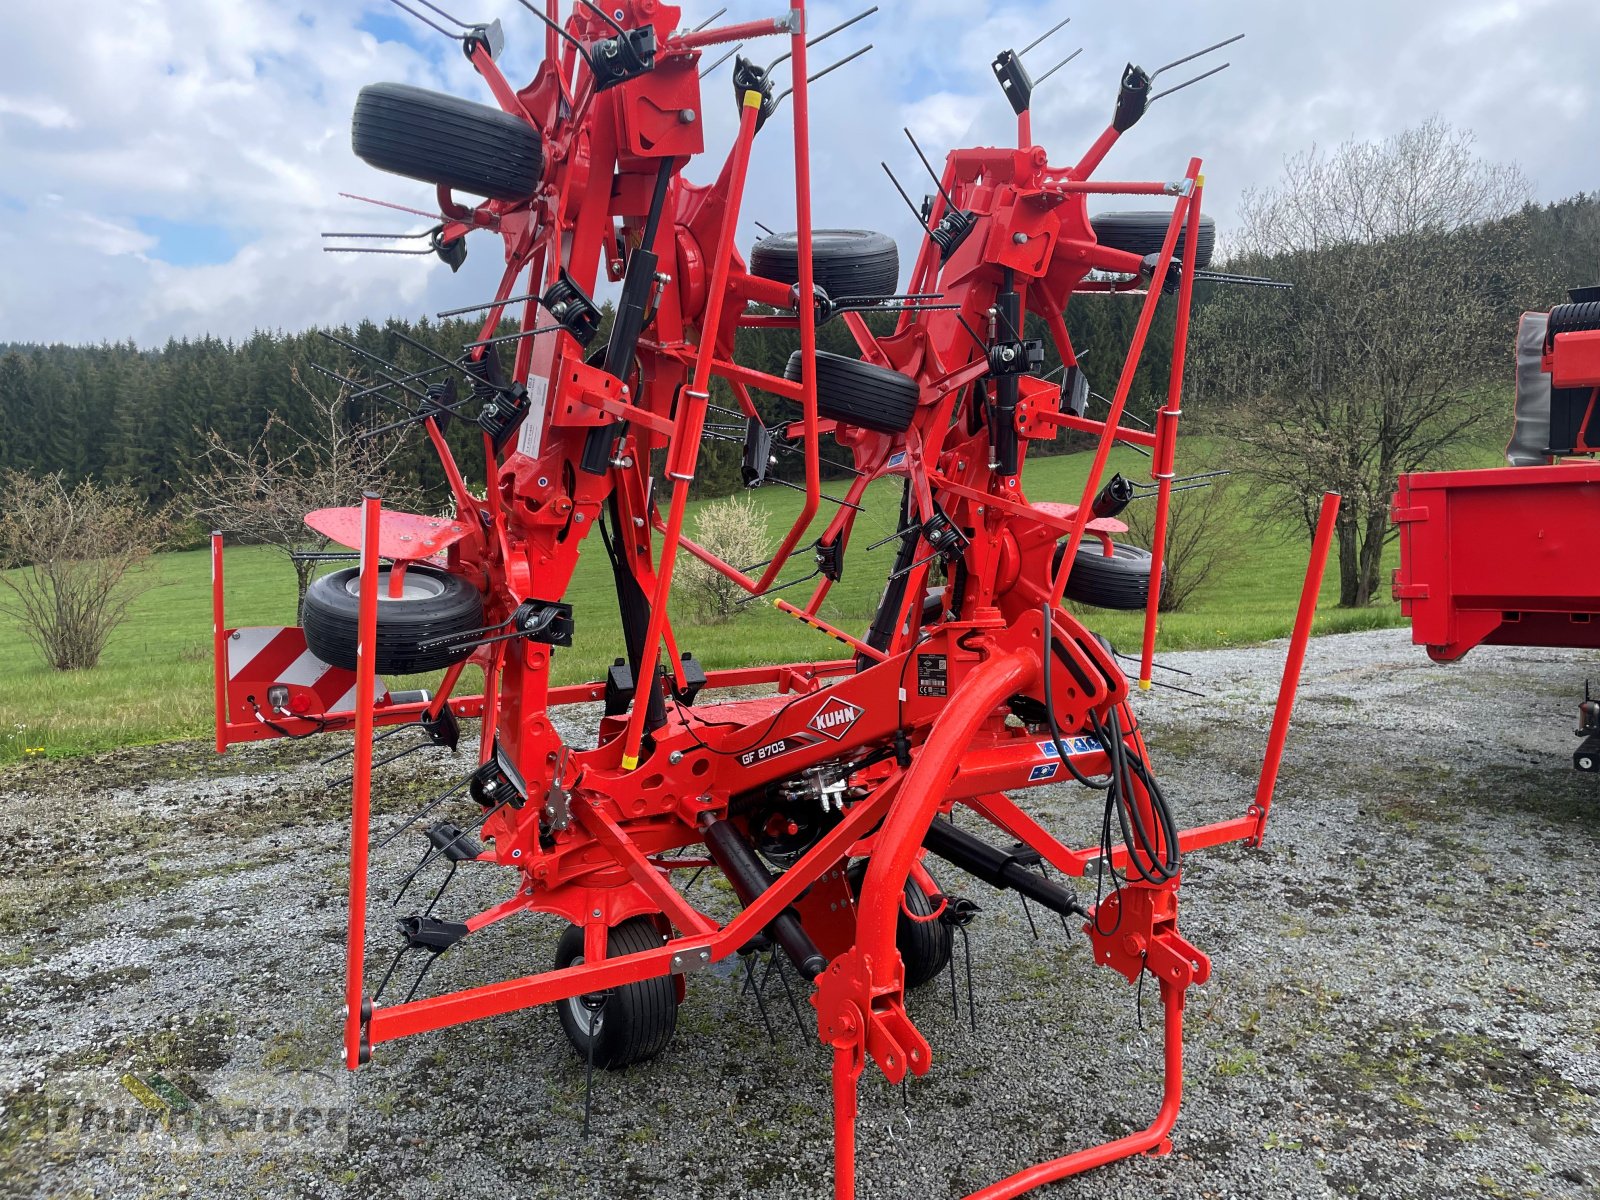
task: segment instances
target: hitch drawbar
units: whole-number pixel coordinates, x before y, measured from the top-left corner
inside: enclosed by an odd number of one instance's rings
[[[724,820],[712,818],[702,824],[702,834],[711,858],[728,878],[742,904],[748,906],[773,884],[773,876],[752,847],[735,826]],[[827,960],[802,926],[800,919],[792,909],[785,909],[765,929],[807,980],[814,980],[827,967]]]
[[[929,827],[923,841],[924,848],[997,889],[1011,889],[1051,910],[1064,915],[1090,916],[1073,893],[1029,866],[1037,858],[1003,851],[945,821],[936,819]]]

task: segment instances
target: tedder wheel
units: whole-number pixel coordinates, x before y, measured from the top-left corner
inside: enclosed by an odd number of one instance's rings
[[[440,669],[468,656],[471,645],[444,645],[421,650],[419,644],[433,639],[456,636],[483,626],[483,600],[477,589],[461,577],[435,567],[413,564],[405,572],[400,597],[389,595],[389,565],[380,566],[375,667],[379,674],[410,674]],[[334,666],[354,671],[357,664],[357,634],[360,600],[360,570],[352,566],[320,577],[311,584],[304,599],[302,623],[307,644],[313,655]]]
[[[352,146],[356,155],[372,166],[402,176],[494,199],[523,201],[532,195],[539,182],[544,164],[542,141],[538,130],[522,119],[489,106],[403,84],[378,82],[361,89],[352,118]]]
[[[1548,317],[1546,333],[1547,342],[1558,334],[1600,329],[1600,300],[1587,302],[1560,304],[1551,309]]]
[[[660,976],[604,991],[558,1001],[556,1007],[563,1030],[580,1058],[587,1062],[592,1048],[594,1065],[603,1069],[618,1069],[647,1060],[665,1048],[675,1031],[678,1003],[672,976]],[[661,947],[663,939],[648,917],[639,916],[626,920],[608,932],[607,956],[621,956]],[[558,970],[584,961],[584,929],[570,924],[558,943],[555,966]]]
[[[818,412],[822,417],[884,433],[902,432],[909,427],[915,414],[919,392],[917,383],[909,377],[891,369],[825,351],[816,351]],[[797,350],[791,356],[785,369],[785,378],[797,382],[801,379],[801,353]]]
[[[1110,248],[1142,255],[1156,254],[1161,250],[1171,219],[1170,213],[1147,211],[1122,211],[1093,215],[1089,221],[1099,243]],[[1213,218],[1201,215],[1195,255],[1195,268],[1204,268],[1210,263],[1215,245],[1215,223]],[[1181,261],[1186,230],[1181,230],[1175,248],[1173,261]]]
[[[1085,537],[1080,544],[1073,568],[1066,585],[1065,596],[1069,599],[1103,608],[1123,610],[1139,610],[1145,608],[1148,599],[1151,553],[1143,547],[1112,541],[1112,555],[1105,555],[1103,545],[1098,538]],[[1057,546],[1053,569],[1058,569],[1065,547],[1064,541]]]
[[[881,233],[855,229],[826,229],[813,232],[813,279],[834,301],[846,298],[879,298],[894,295],[897,289],[899,274],[898,247],[893,238]],[[788,284],[798,283],[798,234],[794,233],[774,234],[756,243],[751,250],[749,269],[752,275]]]
[[[907,911],[918,917],[928,917],[938,910],[937,903],[925,893],[917,882],[908,876],[905,885],[905,905],[897,916],[896,945],[904,963],[906,988],[917,987],[937,977],[947,966],[952,952],[953,930],[940,919],[914,920],[907,917]],[[868,861],[863,859],[852,864],[847,871],[847,881],[854,896],[859,896]]]

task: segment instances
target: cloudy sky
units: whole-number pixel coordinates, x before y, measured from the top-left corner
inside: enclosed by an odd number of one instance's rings
[[[0,342],[133,340],[156,345],[170,338],[419,314],[488,297],[501,260],[492,235],[474,236],[469,264],[456,276],[433,258],[323,255],[320,230],[421,228],[425,223],[339,198],[343,190],[427,208],[430,188],[370,170],[350,153],[348,120],[357,90],[369,81],[403,81],[492,102],[457,47],[382,0],[82,0],[70,6],[11,0],[0,6]],[[1080,45],[1084,53],[1040,88],[1033,132],[1058,163],[1073,160],[1106,123],[1124,62],[1152,67],[1239,31],[1249,36],[1219,54],[1231,69],[1155,106],[1109,158],[1102,175],[1166,179],[1178,176],[1191,153],[1206,159],[1207,206],[1226,231],[1243,189],[1272,182],[1287,154],[1352,138],[1379,139],[1435,113],[1475,133],[1486,157],[1519,162],[1542,200],[1600,187],[1599,4],[1594,0],[1353,0],[1337,5],[1260,0],[1075,0],[1047,5],[986,0],[880,0],[882,12],[813,51],[817,66],[871,41],[873,52],[817,84],[813,125],[816,223],[881,228],[913,247],[916,229],[876,164],[886,158],[916,196],[926,187],[900,128],[908,124],[937,160],[952,144],[998,144],[1015,132],[988,65],[998,49],[1021,46],[1065,15],[1073,21],[1026,59],[1036,74]],[[788,229],[794,211],[786,119],[779,117],[758,140],[740,244],[753,240],[753,220]],[[508,45],[500,61],[516,84],[531,78],[544,42],[532,17],[511,0],[441,0],[466,20],[504,19]],[[706,83],[708,147],[719,159],[731,136],[734,107],[726,65]],[[776,14],[780,0],[729,0],[729,21]],[[813,7],[810,26],[819,31],[859,8],[830,2]],[[716,9],[715,0],[692,0],[683,18],[694,25]]]

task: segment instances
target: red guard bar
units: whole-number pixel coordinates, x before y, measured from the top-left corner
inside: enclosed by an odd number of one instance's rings
[[[227,722],[226,699],[227,664],[227,643],[225,631],[223,572],[223,536],[220,530],[211,533],[211,571],[213,614],[213,654],[214,676],[215,750],[220,754],[226,752],[227,742],[226,730]]]
[[[1260,846],[1272,801],[1290,719],[1341,500],[1339,493],[1324,493],[1294,628],[1287,655],[1267,747],[1252,812],[1255,819],[1254,831],[1247,840],[1247,845]]]
[[[1174,351],[1170,371],[1167,402],[1157,415],[1157,442],[1151,465],[1152,478],[1157,482],[1156,510],[1151,545],[1150,586],[1147,602],[1138,686],[1142,690],[1150,690],[1154,647],[1162,590],[1161,582],[1174,470],[1176,433],[1180,413],[1203,185],[1203,176],[1197,178],[1187,216],[1178,307],[1175,318]],[[1152,280],[1152,289],[1160,286],[1159,282]]]
[[[377,494],[363,493],[363,528],[360,551],[360,597],[357,638],[356,711],[352,793],[352,819],[344,1033],[346,1066],[353,1071],[368,1055],[363,1044],[363,981],[373,744],[376,624],[378,600],[378,545],[381,502]]]

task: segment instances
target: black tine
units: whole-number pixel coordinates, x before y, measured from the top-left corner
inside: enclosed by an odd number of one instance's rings
[[[903,127],[903,131],[911,143],[948,207],[952,211],[956,211],[957,207],[952,197],[944,188],[941,178],[935,172],[925,154],[908,128]]]
[[[753,986],[755,981],[754,964],[754,954],[744,956],[746,972],[746,983],[744,991],[749,992],[753,991],[762,1020],[768,1034],[770,1042],[775,1046],[777,1041],[776,1034],[769,1015],[762,992],[759,988]]]
[[[468,313],[503,307],[518,303],[539,299],[539,293],[529,293],[524,295],[478,304],[469,305],[441,311],[435,314],[437,318],[444,319]]]
[[[446,875],[421,915],[426,917],[431,915],[436,905],[455,877],[460,862],[452,860]]]
[[[962,935],[969,1008],[969,1023],[971,1031],[976,1033],[976,1020],[975,997],[969,935],[965,926],[956,926]]]
[[[373,853],[383,848],[421,819],[456,794],[470,782],[471,775],[453,785],[438,797],[429,802],[388,835],[378,842],[372,849]]]
[[[604,1019],[605,1012],[609,999],[609,992],[602,993],[599,1005],[594,1013],[590,1026],[586,1057],[585,1093],[583,1135],[586,1139],[590,1135],[592,1104],[592,1088],[594,1072],[594,1046]]]
[[[408,942],[401,945],[393,957],[378,986],[372,997],[374,1005],[380,999],[400,961],[411,947]]]
[[[392,902],[392,907],[397,908],[401,900],[412,883],[417,877],[423,868],[427,866],[430,861],[431,848],[425,848],[419,860],[417,865],[404,879]]]
[[[1038,942],[1039,936],[1037,928],[1031,913],[1031,908],[1028,903],[1026,896],[1018,893],[1019,900],[1021,901],[1022,908],[1027,919],[1034,940]]]
[[[443,951],[438,951],[429,954],[406,996],[403,1003],[409,1003],[414,997],[431,967],[442,955]]]
[[[807,1036],[807,1030],[806,1025],[801,1015],[797,1000],[789,982],[787,969],[780,959],[781,952],[776,946],[772,952],[772,959],[776,963],[778,976],[781,982],[796,1020],[798,1030],[803,1040]]]

